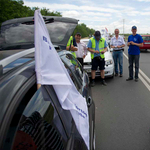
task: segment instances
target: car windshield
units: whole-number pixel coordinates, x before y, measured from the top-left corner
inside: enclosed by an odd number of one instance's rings
[[[143,40],[146,41],[150,41],[150,36],[142,36]]]
[[[82,41],[87,45],[89,41]]]
[[[15,23],[2,26],[1,30],[0,43],[0,48],[3,49],[7,48],[11,46],[26,45],[32,45],[33,48],[34,44],[34,22],[32,23],[24,22],[26,23]],[[60,22],[56,21],[57,22],[54,22],[46,24],[48,31],[50,35],[51,40],[53,44],[62,45],[66,45],[69,38],[77,24],[73,23],[64,22]]]

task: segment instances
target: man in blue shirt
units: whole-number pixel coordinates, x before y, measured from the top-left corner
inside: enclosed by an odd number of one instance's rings
[[[92,69],[91,73],[92,77],[92,82],[91,86],[94,86],[95,84],[95,73],[97,69],[98,66],[101,74],[102,84],[105,85],[106,85],[106,83],[104,79],[105,78],[104,74],[105,76],[104,68],[105,70],[105,61],[104,54],[107,50],[107,46],[106,42],[104,38],[101,38],[101,34],[100,31],[96,31],[93,38],[90,39],[88,45],[87,44],[88,49],[86,49],[92,53],[91,58],[92,56],[92,66],[91,70]],[[104,43],[102,45],[103,48],[100,48],[100,42]],[[95,48],[92,46],[95,45]],[[91,43],[94,42],[96,43]]]
[[[139,64],[140,52],[140,48],[138,48],[143,46],[143,40],[141,36],[142,35],[136,34],[137,30],[137,27],[135,26],[133,26],[131,32],[132,30],[132,36],[131,34],[128,38],[128,42],[127,44],[129,47],[128,51],[129,63],[129,78],[125,80],[127,81],[132,80],[133,80],[133,63],[135,63],[135,79],[136,83],[138,80]]]

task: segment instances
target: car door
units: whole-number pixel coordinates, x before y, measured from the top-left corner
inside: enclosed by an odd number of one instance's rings
[[[15,150],[22,149],[32,150],[37,149],[41,150],[42,149],[54,149],[59,150],[63,149],[70,150],[77,150],[82,147],[82,150],[86,150],[85,144],[82,138],[78,132],[75,126],[74,122],[70,113],[70,111],[63,110],[59,103],[55,92],[52,86],[43,86],[38,90],[36,91],[35,77],[29,81],[31,82],[27,82],[25,87],[23,87],[18,92],[15,99],[12,103],[12,107],[8,112],[12,110],[12,114],[11,119],[9,115],[9,119],[11,120],[9,127],[5,130],[7,130],[5,138],[3,148],[1,148],[5,150],[7,149],[11,149]],[[19,102],[19,105],[13,105],[17,103],[15,102]],[[6,119],[7,121],[7,116]]]
[[[44,87],[42,87],[38,90],[33,92],[33,88],[37,88],[35,83],[29,90],[27,87],[28,91],[22,98],[18,97],[19,98],[15,100],[20,102],[17,108],[14,105],[13,111],[15,111],[14,114],[11,119],[11,122],[8,128],[8,132],[7,132],[3,147],[4,150],[9,149],[17,150],[20,149],[25,149],[29,150],[40,149],[38,150],[45,149],[52,149],[61,150],[65,149],[65,148],[67,144],[68,138],[66,131],[64,128],[64,124],[63,124],[57,111],[51,100]],[[20,96],[21,92],[22,91],[18,91],[18,93]],[[29,95],[34,95],[30,98]]]

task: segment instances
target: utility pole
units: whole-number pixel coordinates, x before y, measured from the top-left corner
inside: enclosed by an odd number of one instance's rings
[[[124,34],[124,25],[125,19],[123,19],[123,36]]]

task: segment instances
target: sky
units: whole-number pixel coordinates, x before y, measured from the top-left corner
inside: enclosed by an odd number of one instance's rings
[[[87,25],[89,27],[100,31],[106,27],[107,28],[109,33],[114,33],[114,31],[117,27],[120,31],[120,33],[131,33],[131,27],[134,25],[138,26],[137,27],[137,33],[149,33],[150,35],[150,0],[93,0],[95,1],[89,0],[37,0],[22,0],[24,1],[24,5],[31,7],[37,7],[41,8],[45,7],[51,11],[60,11],[63,17],[67,17],[74,18],[79,20],[79,23],[83,23]],[[123,30],[123,26],[124,24],[124,28]]]

